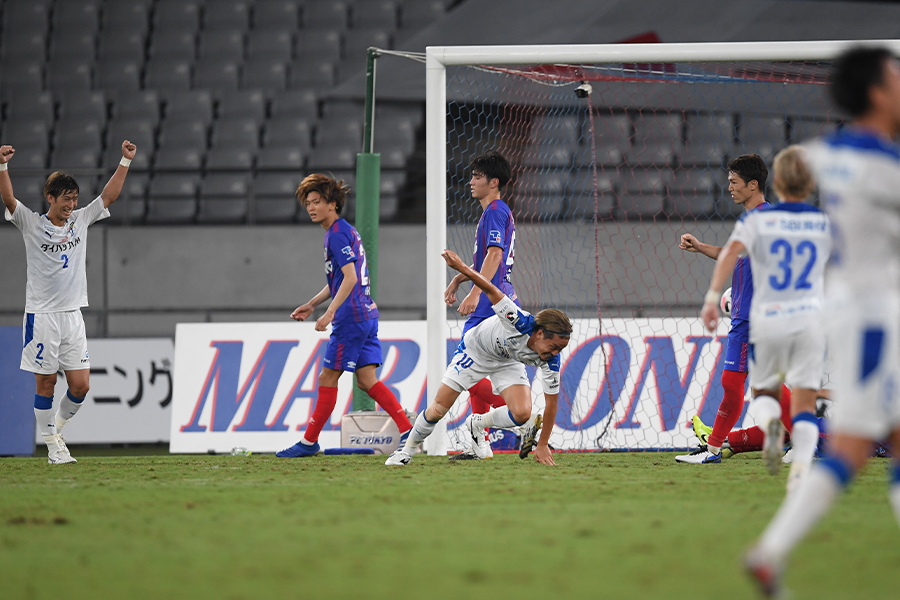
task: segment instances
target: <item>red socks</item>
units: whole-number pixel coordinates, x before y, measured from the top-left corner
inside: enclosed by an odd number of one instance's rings
[[[481,380],[469,389],[471,406],[473,414],[484,414],[488,412],[491,407],[499,407],[507,405],[501,396],[493,393],[492,386],[489,380],[486,378]]]
[[[758,451],[762,450],[764,439],[764,433],[758,426],[752,427],[732,432],[727,435],[727,441],[735,453]],[[781,419],[787,431],[790,432],[792,428],[792,420],[790,408],[791,400],[791,391],[787,386],[783,385],[781,391],[781,402],[780,402],[782,413]]]
[[[379,381],[368,390],[368,395],[391,416],[397,425],[400,433],[402,434],[411,429],[412,425],[403,409],[396,398],[387,386],[383,382]]]
[[[313,414],[307,425],[304,437],[311,444],[317,442],[320,433],[335,408],[338,388],[334,387],[319,386],[318,395]]]
[[[747,374],[724,369],[721,380],[724,391],[724,395],[714,423],[713,430],[708,439],[708,445],[721,447],[726,437],[739,419],[743,409],[744,397],[744,387]]]

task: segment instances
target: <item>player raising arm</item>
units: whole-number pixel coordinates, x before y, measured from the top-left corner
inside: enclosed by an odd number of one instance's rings
[[[453,251],[445,250],[442,255],[449,266],[467,276],[489,298],[495,314],[468,331],[461,341],[438,390],[434,402],[418,416],[406,444],[387,459],[385,465],[407,465],[415,451],[432,432],[435,426],[449,411],[461,392],[490,374],[495,391],[503,397],[507,406],[493,409],[487,414],[472,414],[465,422],[474,444],[483,439],[485,427],[508,429],[523,425],[532,416],[531,389],[524,365],[540,366],[546,403],[543,428],[535,450],[535,458],[542,464],[555,465],[548,444],[555,420],[560,382],[560,353],[569,343],[572,326],[566,314],[556,309],[546,309],[533,316],[520,308],[494,285],[466,264]]]
[[[79,410],[89,389],[90,368],[84,323],[80,308],[88,305],[85,263],[88,226],[110,215],[108,208],[117,198],[122,189],[129,166],[136,153],[136,146],[127,140],[122,143],[122,158],[115,172],[99,196],[86,206],[78,210],[79,187],[73,176],[57,171],[48,177],[43,190],[50,209],[40,216],[15,198],[8,171],[8,163],[15,154],[14,148],[8,145],[0,147],[0,196],[5,207],[5,218],[22,231],[26,248],[27,276],[21,369],[35,373],[36,383],[34,410],[41,436],[47,445],[50,464],[75,463],[61,435],[62,428]],[[53,397],[59,369],[65,372],[68,390],[53,414]]]

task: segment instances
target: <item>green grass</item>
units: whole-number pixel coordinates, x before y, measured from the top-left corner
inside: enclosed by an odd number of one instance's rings
[[[736,599],[756,597],[740,568],[739,556],[766,524],[783,497],[787,468],[777,479],[766,475],[757,454],[741,455],[716,466],[675,465],[672,453],[557,455],[558,467],[548,468],[507,455],[488,462],[450,463],[442,457],[417,457],[409,467],[385,469],[382,457],[322,457],[288,460],[267,456],[85,456],[75,465],[48,466],[45,458],[0,458],[0,599],[32,599],[321,599],[418,598],[459,600],[469,598],[585,598]],[[796,552],[787,582],[798,598],[894,597],[900,570],[898,529],[886,499],[884,460],[873,461],[837,507]]]

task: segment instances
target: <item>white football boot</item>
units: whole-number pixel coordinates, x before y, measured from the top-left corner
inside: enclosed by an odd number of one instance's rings
[[[388,458],[385,462],[385,465],[390,466],[403,466],[408,465],[411,461],[411,457],[404,448],[397,448]]]

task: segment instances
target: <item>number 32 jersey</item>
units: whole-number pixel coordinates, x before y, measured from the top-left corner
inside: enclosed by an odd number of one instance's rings
[[[831,229],[828,217],[816,207],[802,203],[781,203],[747,213],[739,221],[730,238],[743,244],[750,258],[754,292],[750,312],[750,342],[786,336],[808,328],[818,326],[823,302],[824,286],[824,270],[831,251]]]
[[[40,215],[18,201],[14,213],[4,210],[6,220],[11,222],[22,232],[26,248],[27,274],[25,312],[30,313],[44,313],[69,311],[88,306],[87,284],[85,267],[87,234],[88,226],[110,215],[100,196],[85,207],[75,210],[62,227],[55,226],[46,215]]]
[[[356,229],[343,218],[338,218],[326,232],[324,239],[325,261],[325,269],[331,298],[335,297],[344,279],[342,267],[353,262],[357,278],[357,282],[344,302],[335,313],[334,323],[365,321],[378,318],[379,314],[375,303],[370,296],[370,284],[365,252],[361,239]]]

